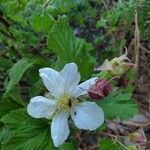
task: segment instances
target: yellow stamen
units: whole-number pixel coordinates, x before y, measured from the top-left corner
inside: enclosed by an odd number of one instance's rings
[[[67,95],[64,95],[63,97],[58,100],[58,104],[61,110],[62,109],[68,109],[75,105],[76,103],[77,105],[77,99],[71,97]]]

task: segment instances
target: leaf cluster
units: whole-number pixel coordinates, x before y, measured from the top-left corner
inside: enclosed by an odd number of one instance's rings
[[[68,12],[73,8],[77,8],[77,6],[82,5],[82,2],[76,0],[73,4],[68,1],[62,1],[62,5],[60,5],[59,1],[54,1],[50,4],[39,0],[4,1],[1,3],[1,16],[0,29],[1,33],[0,38],[2,51],[0,51],[0,69],[3,81],[2,93],[0,96],[0,143],[1,149],[6,150],[10,149],[14,150],[18,150],[22,149],[26,150],[31,149],[31,150],[40,149],[50,150],[55,149],[51,141],[50,128],[50,123],[45,120],[36,120],[32,118],[27,114],[26,107],[31,97],[42,94],[44,89],[42,82],[39,76],[38,70],[43,67],[53,67],[59,71],[66,63],[72,62],[76,62],[81,72],[84,81],[86,79],[91,75],[93,68],[94,60],[90,53],[93,48],[91,44],[82,39],[77,38],[74,34],[67,17],[63,16],[56,17],[56,16]],[[76,145],[68,142],[59,149],[65,149],[70,147],[75,149]]]
[[[43,67],[53,67],[59,71],[66,63],[74,62],[77,64],[83,80],[87,79],[91,76],[96,60],[93,56],[97,54],[92,44],[92,43],[86,41],[85,37],[80,38],[76,36],[73,23],[81,28],[86,27],[85,23],[90,19],[94,19],[99,12],[104,12],[104,7],[102,2],[96,1],[92,2],[85,0],[76,0],[72,1],[68,0],[54,0],[50,1],[36,0],[1,0],[0,9],[0,80],[1,78],[0,85],[1,94],[0,92],[0,145],[2,150],[35,150],[39,149],[46,150],[56,150],[52,143],[49,127],[51,123],[46,120],[40,120],[31,118],[27,113],[26,107],[31,97],[38,95],[43,95],[45,90],[39,75],[38,70]],[[112,57],[124,43],[124,39],[121,40],[119,44],[115,42],[115,38],[112,33],[116,31],[116,26],[120,26],[120,22],[124,22],[124,25],[130,25],[133,20],[135,4],[134,0],[132,3],[119,1],[114,8],[101,15],[101,19],[94,26],[98,28],[109,28],[108,32],[110,37],[106,35],[96,35],[92,42],[97,40],[101,45],[107,38],[111,39],[106,50]],[[128,119],[137,113],[137,106],[134,102],[131,96],[131,92],[125,91],[119,91],[114,93],[113,93],[101,101],[97,102],[98,105],[103,108],[106,119],[112,119],[116,118],[123,119]],[[76,143],[73,141],[68,141],[58,149],[65,150],[76,149]],[[146,10],[140,13],[144,16],[142,22],[146,20],[147,7],[148,3],[144,0],[140,8]],[[102,60],[109,54],[102,54]],[[101,7],[101,11],[98,11],[92,7],[98,8]],[[125,21],[124,17],[128,17]],[[127,30],[131,27],[127,26]]]

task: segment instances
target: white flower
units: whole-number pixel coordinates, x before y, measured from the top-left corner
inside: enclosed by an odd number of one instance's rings
[[[27,108],[28,114],[35,118],[45,118],[49,119],[53,118],[51,125],[51,133],[54,145],[57,147],[62,144],[63,144],[66,139],[68,138],[70,130],[69,131],[68,118],[71,114],[71,117],[75,124],[79,129],[91,130],[91,131],[96,129],[101,125],[103,124],[104,120],[104,115],[102,109],[94,102],[85,102],[79,103],[79,96],[87,94],[87,92],[90,87],[90,86],[94,84],[97,78],[92,78],[78,85],[78,84],[80,80],[80,75],[78,72],[77,67],[75,63],[70,63],[65,65],[63,69],[59,72],[56,71],[51,68],[43,68],[39,70],[41,76],[43,80],[44,84],[54,98],[53,99],[47,98],[40,96],[33,97],[30,101]]]

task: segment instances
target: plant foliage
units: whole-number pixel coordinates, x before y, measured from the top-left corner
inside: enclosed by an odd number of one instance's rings
[[[83,81],[88,79],[94,72],[94,66],[103,62],[106,58],[110,59],[117,55],[120,50],[122,50],[123,46],[128,46],[134,34],[134,23],[135,11],[137,11],[139,28],[141,37],[147,44],[150,39],[150,27],[149,23],[150,11],[150,0],[144,0],[141,1],[133,0],[126,1],[120,0],[114,3],[96,0],[92,1],[84,0],[20,0],[1,0],[0,7],[0,149],[5,150],[53,150],[57,149],[64,150],[77,149],[77,142],[71,139],[71,138],[59,148],[54,147],[50,134],[50,122],[44,119],[40,120],[32,118],[27,114],[26,107],[32,97],[39,95],[45,95],[42,81],[39,76],[39,69],[45,67],[52,67],[59,71],[66,63],[75,62],[78,66]],[[132,91],[124,89],[113,92],[102,100],[96,102],[103,109],[106,119],[119,119],[123,120],[128,119],[138,113],[138,107],[132,97]],[[118,148],[110,139],[105,139],[100,142],[100,148],[103,150],[112,148],[113,149],[118,150]],[[96,131],[101,132],[106,128],[105,124]],[[105,74],[105,72],[100,72],[100,74]]]
[[[118,118],[122,120],[127,119],[132,117],[136,114],[138,113],[138,107],[136,103],[134,101],[131,96],[132,96],[132,93],[124,91],[119,91],[115,92],[111,94],[104,99],[96,103],[103,108],[105,115],[105,117],[109,119],[113,119]]]

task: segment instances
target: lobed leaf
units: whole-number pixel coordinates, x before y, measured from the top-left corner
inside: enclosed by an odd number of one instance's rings
[[[58,58],[57,64],[57,68],[61,68],[67,63],[74,62],[78,65],[80,73],[83,78],[83,79],[87,79],[91,74],[93,70],[94,65],[94,61],[92,57],[90,56],[89,52],[91,48],[91,45],[82,39],[80,39],[74,36],[73,32],[68,23],[66,18],[64,17],[60,17],[54,26],[51,30],[48,37],[48,48],[50,49],[57,54]]]
[[[117,91],[119,92],[115,92],[111,94],[107,97],[104,99],[97,102],[97,103],[103,110],[106,118],[111,119],[118,118],[122,120],[131,118],[132,117],[136,114],[138,113],[138,107],[137,105],[131,97],[132,95],[132,93],[127,93],[123,91]]]
[[[4,124],[6,126],[13,132],[15,132],[15,134],[11,137],[10,137],[8,141],[2,145],[2,150],[21,150],[19,149],[28,150],[35,150],[39,149],[44,150],[53,150],[57,149],[53,146],[50,136],[51,138],[49,126],[47,122],[43,120],[38,119],[34,119],[30,117],[24,109],[19,109],[17,110],[12,111],[8,114],[4,115],[1,119],[1,120]]]

